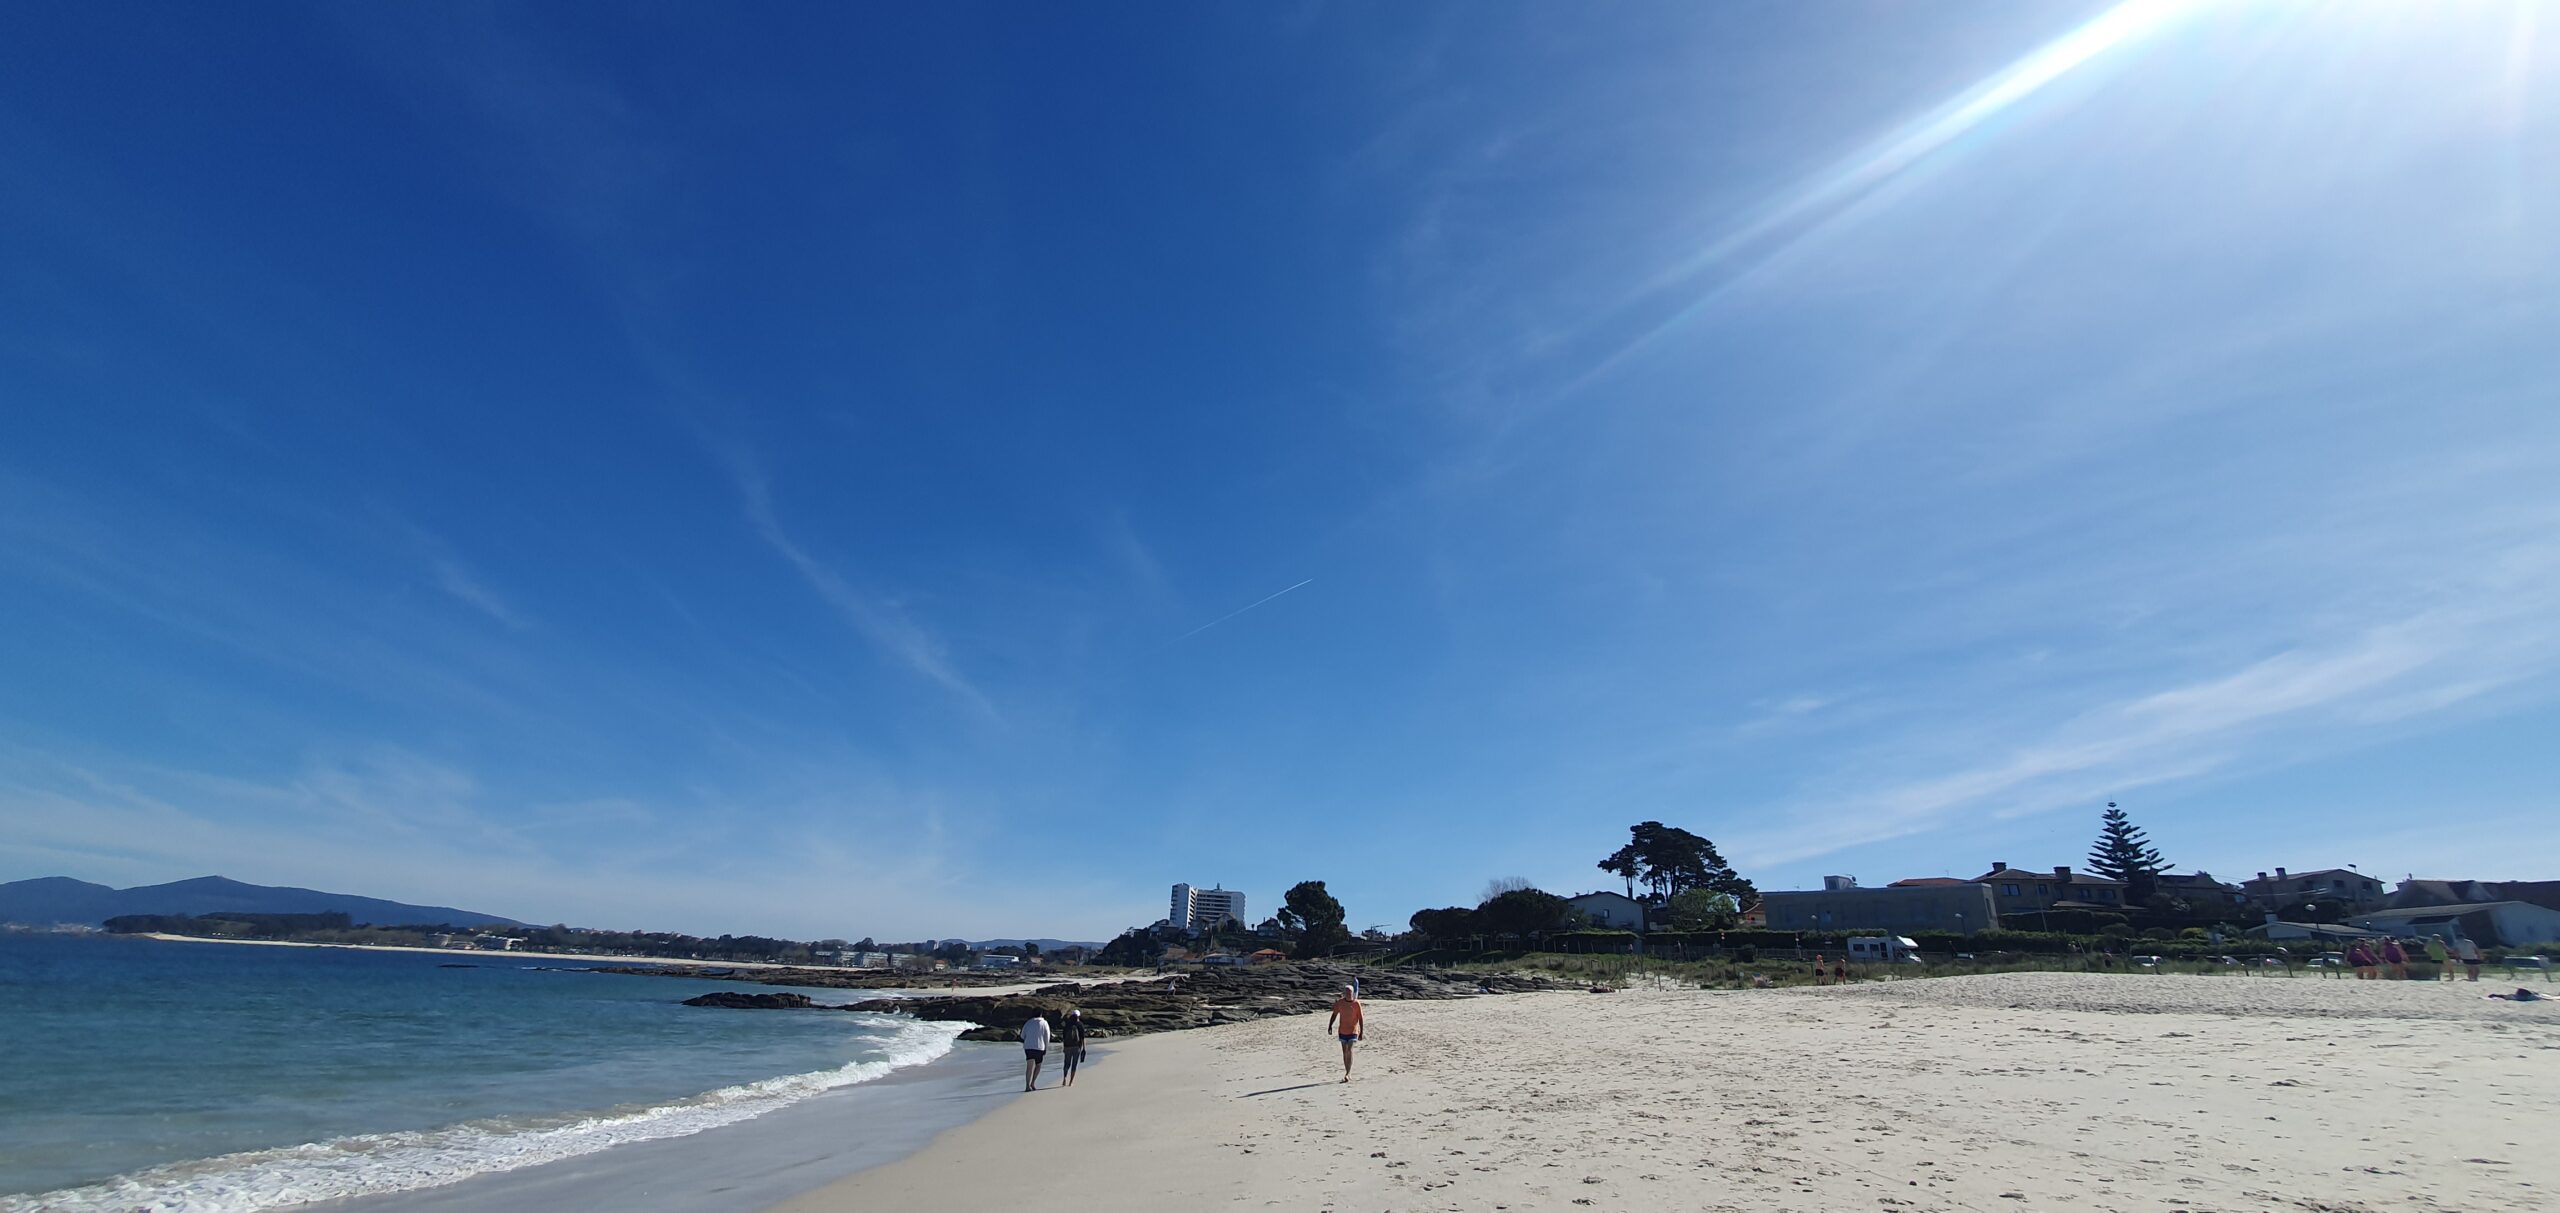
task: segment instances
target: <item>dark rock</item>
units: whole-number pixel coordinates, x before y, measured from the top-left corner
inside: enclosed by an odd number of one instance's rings
[[[811,998],[805,995],[788,993],[746,993],[720,991],[685,1000],[683,1005],[690,1006],[738,1009],[806,1009],[813,1005]]]
[[[1034,975],[996,971],[981,972],[905,973],[872,969],[819,968],[768,968],[734,969],[687,965],[595,966],[584,971],[611,974],[705,979],[808,988],[852,989],[965,988],[993,985],[1019,985]]]
[[[1443,974],[1429,971],[1352,969],[1316,963],[1207,970],[1174,978],[1085,985],[1072,983],[1044,986],[1022,995],[969,995],[869,1000],[848,1005],[844,1010],[909,1015],[928,1020],[977,1024],[961,1039],[1008,1041],[1018,1039],[1020,1026],[1036,1013],[1058,1025],[1068,1009],[1080,1010],[1091,1035],[1098,1037],[1137,1035],[1325,1011],[1346,985],[1358,981],[1364,1001],[1455,999],[1485,992],[1507,993],[1563,988],[1544,978]]]

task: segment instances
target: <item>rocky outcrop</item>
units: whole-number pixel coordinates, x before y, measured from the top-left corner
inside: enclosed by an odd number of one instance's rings
[[[843,1009],[976,1024],[961,1038],[976,1040],[1018,1040],[1020,1026],[1035,1014],[1047,1017],[1054,1027],[1069,1009],[1080,1011],[1093,1036],[1125,1036],[1324,1011],[1347,984],[1358,981],[1364,1001],[1461,998],[1483,992],[1506,993],[1562,988],[1543,978],[1447,974],[1422,970],[1362,970],[1315,964],[1283,965],[1208,970],[1172,977],[1104,984],[1060,984],[1013,996],[939,996],[861,1001]]]
[[[805,988],[852,989],[966,988],[1021,985],[1033,976],[1019,973],[965,971],[937,973],[904,973],[886,970],[830,968],[732,968],[689,965],[646,965],[638,966],[597,966],[585,971],[611,974],[690,978]]]
[[[682,1005],[734,1009],[806,1009],[816,1005],[809,996],[789,993],[743,993],[728,991],[720,991],[685,1000]]]

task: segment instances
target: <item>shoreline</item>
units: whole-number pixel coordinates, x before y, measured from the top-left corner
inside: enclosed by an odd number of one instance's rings
[[[2295,983],[2159,975],[2028,973],[1764,991],[1626,990],[1614,994],[1530,993],[1446,1003],[1376,1002],[1354,1082],[1344,1086],[1321,1018],[1278,1018],[1133,1039],[1089,1083],[1021,1098],[941,1134],[921,1151],[772,1205],[773,1213],[844,1213],[906,1207],[1054,1209],[1170,1213],[1229,1206],[1481,1211],[1583,1207],[1627,1211],[1887,1208],[1892,1213],[2059,1209],[2152,1213],[2161,1208],[2461,1209],[2543,1207],[2560,1184],[2542,1159],[2538,1124],[2560,1123],[2560,1003],[2505,1003],[2440,983]]]
[[[141,932],[125,935],[100,934],[104,938],[134,938],[167,942],[465,957],[507,958],[573,962],[614,967],[617,971],[600,973],[605,976],[663,977],[679,980],[696,980],[694,975],[618,971],[656,966],[708,969],[803,970],[826,973],[867,974],[885,971],[852,968],[830,969],[802,964],[721,961],[646,957],[639,958],[570,953],[444,949],[396,945],[347,944],[304,941],[228,939]],[[987,982],[958,987],[960,991],[973,996],[1000,997],[1025,994],[1044,986],[1066,984],[1094,985],[1134,979],[1128,977],[1042,974],[1038,980]],[[932,974],[908,974],[921,980],[911,983],[833,987],[778,984],[779,989],[813,990],[833,994],[860,989],[885,998],[910,998],[948,995],[952,991],[931,984]],[[756,984],[774,984],[743,977],[737,979]]]
[[[476,1175],[447,1185],[289,1206],[312,1213],[550,1213],[555,1209],[610,1208],[623,1213],[751,1213],[855,1174],[913,1156],[939,1136],[994,1111],[1019,1094],[1018,1053],[999,1046],[962,1044],[943,1057],[741,1121],[684,1136],[636,1143],[513,1170]]]
[[[652,957],[612,956],[572,953],[435,948],[417,946],[337,943],[308,941],[231,939],[149,932],[118,936],[101,932],[109,938],[142,938],[166,942],[341,950],[450,956],[480,956],[573,961],[618,965],[654,964],[695,967],[763,969],[814,967],[766,962],[721,961]],[[867,972],[847,968],[846,972]]]

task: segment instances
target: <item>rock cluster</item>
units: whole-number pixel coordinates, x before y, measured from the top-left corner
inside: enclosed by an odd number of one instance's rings
[[[788,993],[746,993],[720,991],[685,1000],[683,1005],[737,1009],[806,1009],[815,1005],[808,995]]]
[[[585,971],[611,974],[690,978],[809,988],[847,989],[914,988],[929,986],[969,987],[1022,984],[1025,975],[993,971],[969,971],[918,973],[871,969],[774,967],[734,968],[687,965],[648,965],[640,966],[596,966]]]
[[[1104,984],[1059,984],[1011,996],[942,996],[864,1001],[841,1009],[906,1014],[929,1020],[966,1022],[978,1025],[962,1035],[969,1040],[1018,1040],[1020,1026],[1037,1013],[1055,1025],[1069,1009],[1079,1010],[1093,1036],[1133,1035],[1324,1011],[1346,985],[1358,982],[1363,1000],[1454,999],[1486,991],[1504,993],[1560,988],[1543,978],[1449,974],[1418,970],[1351,969],[1322,964],[1284,964],[1243,968],[1215,968],[1168,978]]]

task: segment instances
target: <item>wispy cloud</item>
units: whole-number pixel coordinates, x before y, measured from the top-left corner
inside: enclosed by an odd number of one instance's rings
[[[1288,594],[1313,582],[1315,578],[1307,578],[1254,601],[1200,625],[1183,634],[1177,640],[1188,639]]]
[[[1830,791],[1779,810],[1781,823],[1742,844],[1756,863],[1784,864],[1858,846],[1965,824],[1984,824],[2086,803],[2103,794],[2297,761],[2370,735],[2378,725],[2413,724],[2546,677],[2560,664],[2560,636],[2532,624],[2560,614],[2560,562],[2536,579],[2489,600],[2441,607],[2372,628],[2335,644],[2285,650],[2233,669],[2092,707],[2030,736],[2031,740],[1987,761]]]
[[[512,629],[523,630],[532,627],[532,622],[486,585],[466,566],[453,558],[437,558],[431,563],[437,586],[453,597]]]
[[[995,718],[995,706],[950,660],[942,643],[926,628],[912,620],[894,604],[857,589],[841,574],[809,553],[783,526],[775,507],[769,481],[752,455],[740,446],[722,452],[742,499],[745,515],[758,537],[786,561],[839,616],[865,639],[919,675],[951,692],[983,716]]]

